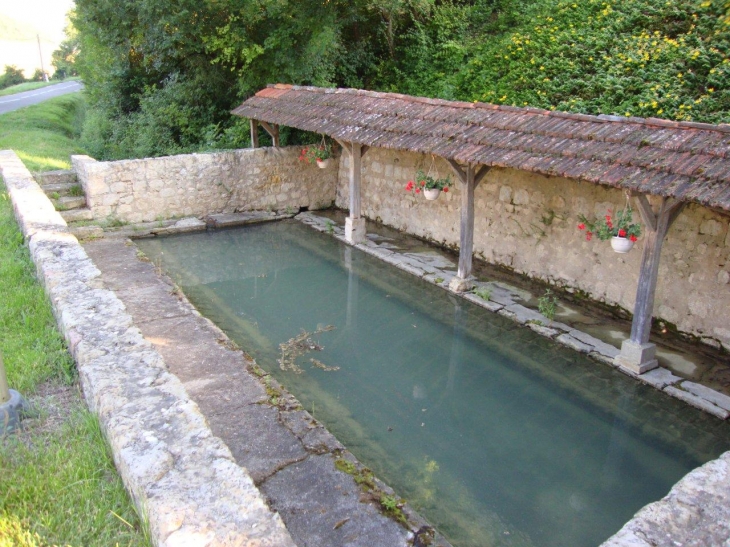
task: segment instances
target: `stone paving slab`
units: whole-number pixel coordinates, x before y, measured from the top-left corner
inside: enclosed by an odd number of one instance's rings
[[[281,471],[261,488],[273,500],[272,507],[281,514],[294,537],[307,537],[306,542],[299,543],[299,547],[364,547],[406,545],[410,536],[408,532],[392,520],[387,527],[374,526],[376,511],[372,506],[358,501],[362,493],[349,476],[335,470],[335,459],[332,455],[310,456],[310,457]]]
[[[709,413],[723,420],[727,419],[730,415],[730,412],[718,406],[704,398],[674,386],[667,386],[663,391],[699,409]]]

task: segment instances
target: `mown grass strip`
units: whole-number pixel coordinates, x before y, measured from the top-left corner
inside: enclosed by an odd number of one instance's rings
[[[47,297],[35,278],[35,269],[14,217],[10,199],[0,178],[0,347],[11,388],[21,392],[40,413],[23,421],[26,430],[0,439],[0,547],[80,546],[99,547],[141,547],[150,545],[148,535],[114,467],[112,458],[96,417],[88,411],[79,392],[75,367],[55,323]],[[15,149],[29,168],[46,169],[67,166],[68,151],[80,151],[73,139],[75,121],[83,107],[83,97],[77,94],[62,97],[0,117],[0,149]]]
[[[84,153],[75,138],[80,134],[85,108],[85,100],[82,92],[57,97],[35,105],[0,115],[0,149],[13,149],[30,171],[37,172],[70,168],[70,155]]]
[[[40,81],[26,82],[19,84],[14,85],[0,90],[0,96],[5,96],[24,92],[42,88],[48,86],[57,84],[63,82],[57,81],[42,82]]]

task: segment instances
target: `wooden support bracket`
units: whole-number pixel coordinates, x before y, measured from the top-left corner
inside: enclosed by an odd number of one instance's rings
[[[364,157],[366,153],[370,150],[369,146],[356,143],[352,143],[335,138],[332,138],[352,157],[353,146],[360,146],[360,158]]]
[[[273,145],[277,147],[280,146],[279,125],[275,124],[270,124],[263,121],[258,121],[261,125],[267,132],[271,136],[273,143]]]
[[[467,167],[467,171],[464,170],[464,168],[454,160],[448,158],[447,161],[462,184],[466,184],[467,180],[467,172],[469,169],[475,169],[470,163]],[[474,186],[477,187],[491,169],[491,167],[482,164],[474,173]]]

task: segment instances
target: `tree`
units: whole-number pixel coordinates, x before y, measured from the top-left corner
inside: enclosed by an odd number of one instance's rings
[[[5,71],[3,75],[0,75],[0,89],[2,89],[25,82],[26,80],[22,69],[18,69],[15,65],[5,65]]]

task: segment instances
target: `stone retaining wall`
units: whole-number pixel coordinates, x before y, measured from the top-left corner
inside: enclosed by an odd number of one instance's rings
[[[267,547],[296,547],[278,514],[271,511],[250,477],[234,460],[227,446],[211,432],[204,417],[188,396],[179,379],[169,372],[161,356],[142,335],[114,292],[103,287],[98,270],[74,236],[70,235],[64,221],[13,151],[0,151],[0,170],[9,192],[20,228],[29,246],[39,279],[51,301],[57,322],[77,365],[85,399],[98,418],[111,446],[117,468],[149,525],[153,544],[160,546],[204,545],[209,547],[240,545]]]
[[[73,167],[86,194],[87,204],[97,220],[108,218],[132,223],[186,216],[202,216],[207,214],[253,210],[272,210],[298,212],[300,208],[319,209],[331,206],[335,195],[336,177],[336,162],[325,170],[298,162],[300,147],[263,148],[106,162],[99,162],[87,156],[72,156]]]
[[[624,255],[613,253],[608,243],[595,239],[589,243],[576,228],[578,214],[604,215],[607,209],[621,209],[627,198],[617,189],[556,177],[548,177],[511,169],[493,168],[475,191],[475,221],[474,252],[489,262],[507,266],[522,274],[564,287],[570,291],[583,291],[594,299],[633,311],[643,240],[639,240],[634,250]],[[655,315],[685,332],[699,337],[706,343],[730,349],[730,327],[726,316],[730,305],[730,216],[694,204],[686,207],[670,230],[663,247],[655,305]],[[432,203],[403,189],[418,169],[430,170],[431,156],[372,148],[362,161],[362,212],[364,216],[413,234],[456,248],[459,242],[461,192],[458,184]],[[341,161],[336,206],[348,208],[348,156],[344,154]],[[437,159],[433,167],[443,176],[452,172],[445,161]]]

